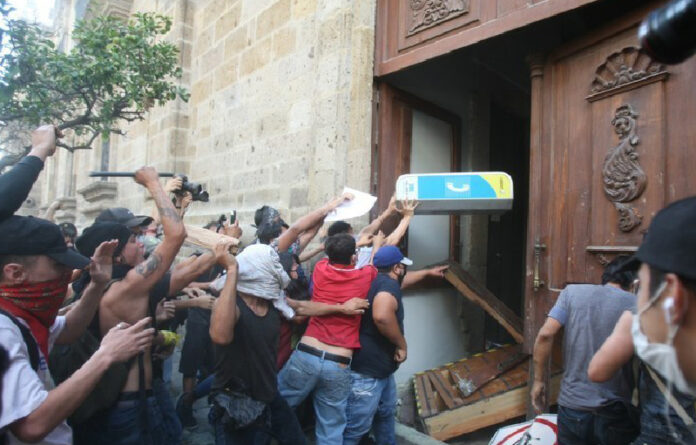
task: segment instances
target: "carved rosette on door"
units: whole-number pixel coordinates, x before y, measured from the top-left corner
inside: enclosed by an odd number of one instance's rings
[[[604,161],[602,170],[603,174],[604,191],[608,199],[613,203],[619,214],[619,229],[624,232],[629,232],[642,223],[642,217],[634,207],[628,204],[642,195],[647,183],[647,178],[639,162],[639,155],[635,148],[639,144],[640,140],[636,132],[636,120],[639,116],[632,106],[628,104],[620,106],[611,122],[615,131],[619,136],[620,141],[618,145],[610,149]]]

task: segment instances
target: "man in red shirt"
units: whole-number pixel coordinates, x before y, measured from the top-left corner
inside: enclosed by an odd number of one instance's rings
[[[360,315],[330,315],[318,317],[311,317],[305,334],[278,377],[279,391],[293,409],[312,392],[316,416],[316,443],[330,445],[342,443],[342,437],[346,422],[345,410],[351,386],[350,365],[354,349],[360,348],[359,337]],[[385,237],[381,233],[373,239],[373,252],[368,265],[360,269],[355,268],[356,243],[353,237],[347,234],[339,234],[326,239],[325,248],[328,257],[320,261],[315,267],[313,277],[314,285],[312,301],[330,304],[341,304],[355,297],[365,299],[377,272],[372,264],[372,259],[383,243]]]

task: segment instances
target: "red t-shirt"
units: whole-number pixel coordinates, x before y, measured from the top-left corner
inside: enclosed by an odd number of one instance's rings
[[[328,259],[324,258],[316,264],[313,275],[313,290],[312,301],[330,304],[341,304],[353,298],[366,298],[371,285],[378,272],[371,264],[359,269],[353,267],[337,264],[329,264]],[[359,338],[360,316],[337,315],[333,315],[317,317],[311,317],[305,335],[312,337],[326,344],[353,349],[360,348]]]

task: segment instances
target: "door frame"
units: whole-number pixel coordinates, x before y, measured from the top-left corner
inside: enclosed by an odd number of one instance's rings
[[[417,110],[450,124],[452,131],[452,141],[450,165],[453,172],[459,171],[461,167],[461,120],[456,114],[392,86],[386,82],[376,80],[374,89],[373,144],[371,168],[371,192],[378,197],[378,205],[372,209],[371,220],[387,208],[389,201],[395,190],[396,181],[400,175],[409,173],[411,164],[412,110]],[[459,261],[461,248],[459,215],[450,215],[449,260]],[[398,218],[392,218],[384,223],[385,230],[393,230],[398,223]]]

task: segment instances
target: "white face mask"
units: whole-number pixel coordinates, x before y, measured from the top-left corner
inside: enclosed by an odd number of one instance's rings
[[[696,385],[688,382],[679,366],[677,358],[676,350],[673,345],[673,342],[679,327],[672,322],[671,317],[666,317],[666,321],[668,325],[668,334],[667,343],[651,343],[645,334],[642,332],[640,324],[640,316],[648,309],[652,307],[666,287],[666,283],[663,283],[645,307],[642,308],[633,318],[631,330],[636,353],[641,360],[651,367],[666,379],[669,383],[673,385],[681,392],[692,396],[696,396]]]

